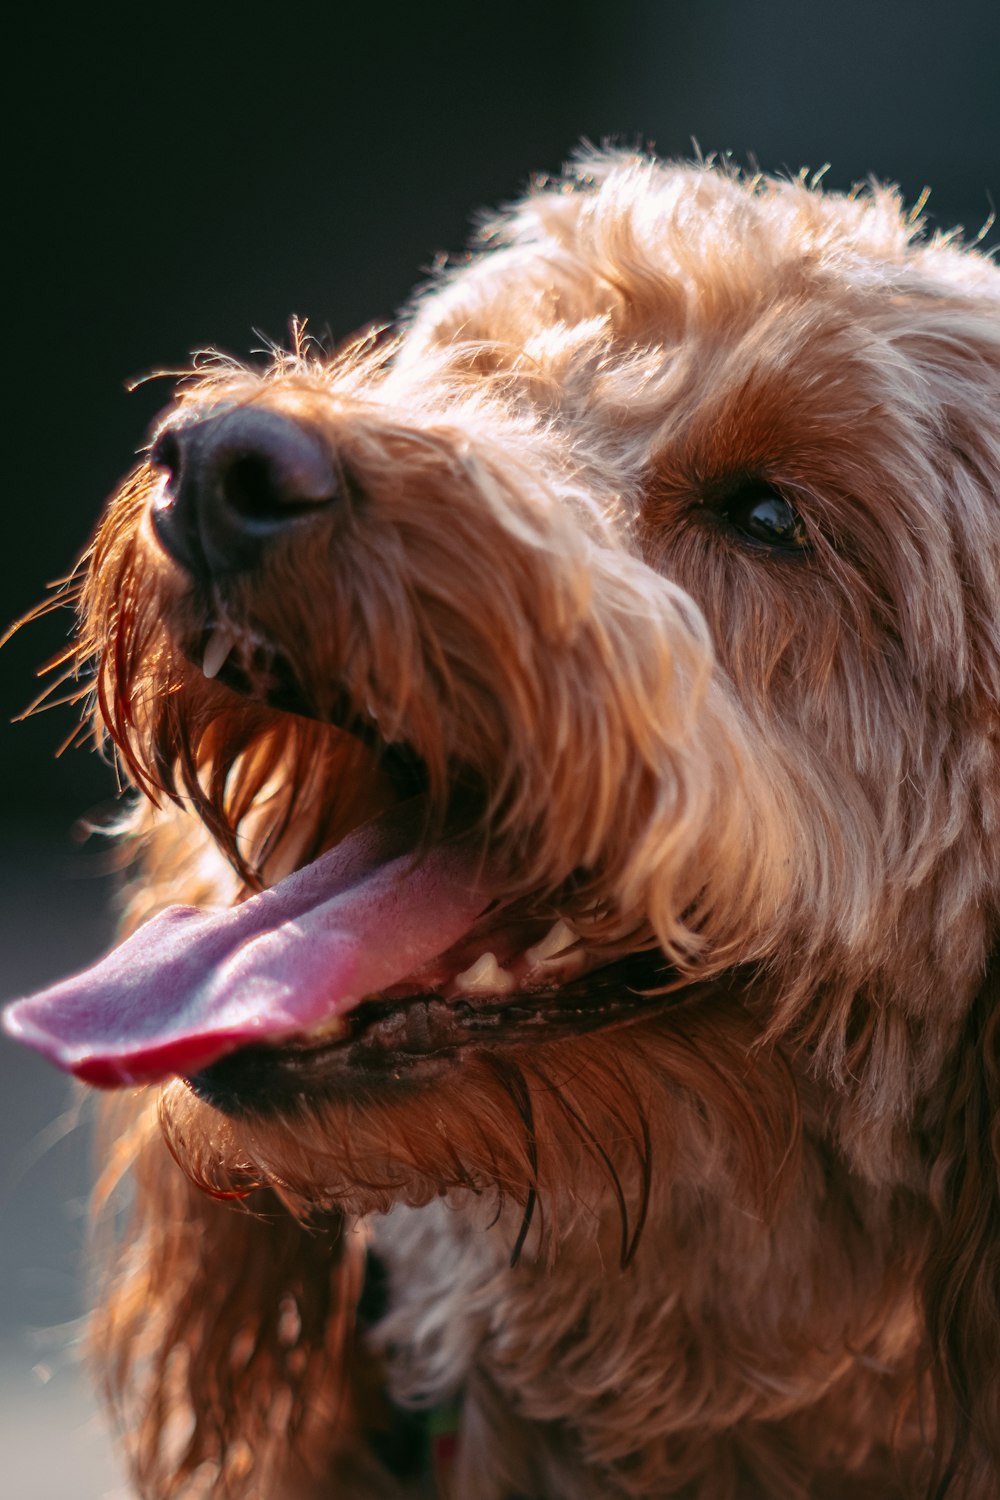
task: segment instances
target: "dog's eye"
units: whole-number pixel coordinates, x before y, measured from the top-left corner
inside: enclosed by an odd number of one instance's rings
[[[765,481],[751,479],[716,502],[715,508],[728,525],[744,539],[761,546],[787,552],[798,552],[807,549],[808,537],[801,516],[785,497]]]

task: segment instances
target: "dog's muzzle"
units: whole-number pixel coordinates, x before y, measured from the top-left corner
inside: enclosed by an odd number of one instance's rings
[[[331,456],[316,433],[276,411],[254,406],[224,409],[203,420],[172,425],[160,432],[150,455],[152,464],[166,473],[150,518],[157,538],[170,556],[189,572],[203,578],[250,571],[258,565],[269,543],[292,527],[304,524],[337,501],[343,487]]]

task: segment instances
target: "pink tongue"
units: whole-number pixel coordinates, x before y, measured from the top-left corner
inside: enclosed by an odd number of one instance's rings
[[[350,1011],[364,998],[404,979],[461,938],[489,902],[480,865],[469,848],[455,843],[434,847],[416,864],[413,858],[422,808],[410,802],[362,828],[321,858],[236,908],[206,911],[180,905],[166,909],[89,970],[10,1006],[3,1017],[6,1030],[89,1083],[104,1086],[135,1084],[199,1070],[229,1051],[251,1042],[274,1042]]]

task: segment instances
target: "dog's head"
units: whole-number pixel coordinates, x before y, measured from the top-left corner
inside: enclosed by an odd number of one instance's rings
[[[937,1150],[939,1196],[954,1209],[971,1180],[996,1202],[996,1166],[988,1139],[977,1143],[972,1180],[954,1175],[971,1099],[1000,1101],[988,1054],[997,1021],[983,981],[999,896],[1000,275],[989,260],[947,238],[926,239],[890,191],[828,196],[808,185],[611,155],[592,157],[485,227],[472,257],[434,280],[390,339],[364,339],[328,358],[304,344],[260,373],[220,361],[186,382],[104,521],[88,560],[80,659],[95,662],[97,713],[145,801],[146,880],[133,901],[134,921],[161,911],[99,969],[14,1009],[12,1028],[82,1076],[104,1085],[179,1076],[160,1102],[172,1146],[192,1174],[223,1193],[266,1182],[297,1209],[499,1189],[530,1211],[539,1185],[574,1201],[595,1176],[612,1185],[627,1260],[650,1195],[650,1144],[665,1133],[673,1175],[771,1186],[806,1109],[868,1179],[917,1183]],[[938,1336],[955,1306],[996,1312],[987,1295],[957,1300],[940,1250]],[[995,1235],[973,1202],[951,1224],[996,1257]]]
[[[260,375],[222,362],[185,385],[108,514],[89,559],[81,656],[96,660],[98,713],[153,812],[154,861],[183,863],[157,883],[153,899],[255,896],[235,917],[160,916],[101,985],[110,1001],[61,992],[17,1023],[97,1083],[195,1074],[197,1092],[228,1112],[292,1109],[300,1098],[387,1097],[424,1079],[465,1078],[469,1056],[504,1064],[541,1045],[684,1006],[694,1016],[708,986],[765,1037],[794,1033],[824,1077],[865,1094],[868,1117],[907,1113],[918,1073],[941,1063],[983,968],[1000,880],[996,842],[1000,423],[1000,277],[988,261],[945,240],[925,241],[888,191],[826,197],[803,182],[743,181],[727,172],[602,156],[532,194],[482,233],[482,248],[423,293],[393,340],[358,343],[328,360],[304,346]],[[195,815],[226,859],[200,889],[190,848]]]

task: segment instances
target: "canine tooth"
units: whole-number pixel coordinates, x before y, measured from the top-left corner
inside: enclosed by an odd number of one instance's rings
[[[513,975],[500,967],[493,952],[485,952],[465,971],[455,976],[454,984],[462,994],[509,994],[516,986],[516,981]]]
[[[212,632],[206,644],[203,661],[203,674],[208,679],[214,679],[222,667],[238,639],[237,633],[227,626],[217,626]]]
[[[317,1039],[331,1040],[348,1031],[345,1018],[339,1015],[335,1015],[309,1029],[308,1034],[310,1038]]]
[[[542,939],[532,947],[526,950],[525,957],[531,964],[541,963],[553,957],[564,950],[576,941],[576,936],[564,920],[559,919]]]

